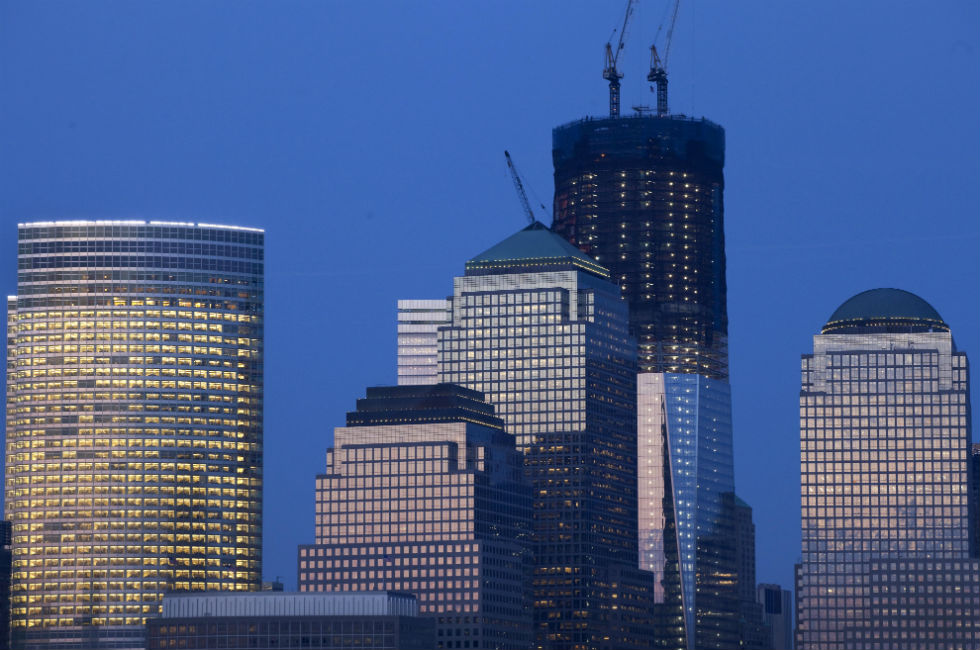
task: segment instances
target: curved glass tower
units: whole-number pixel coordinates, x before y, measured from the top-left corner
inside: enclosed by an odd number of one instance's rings
[[[18,295],[8,298],[7,443],[6,515],[13,523],[12,624],[14,648],[142,648],[144,619],[157,613],[162,595],[177,590],[255,590],[261,577],[263,281],[264,234],[261,230],[200,224],[130,221],[72,221],[19,224]]]

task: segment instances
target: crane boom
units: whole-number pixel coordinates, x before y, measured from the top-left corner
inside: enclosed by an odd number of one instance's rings
[[[536,220],[528,199],[523,183],[508,151],[504,151],[508,168],[510,172],[515,189],[522,206],[528,219],[529,223],[534,224]]]
[[[674,29],[676,22],[680,0],[675,0],[670,24],[666,34],[665,50],[663,60],[663,65],[665,69],[668,62]]]
[[[624,75],[617,70],[617,63],[620,52],[624,49],[626,28],[633,12],[633,0],[628,0],[623,23],[616,48],[614,51],[610,40],[605,46],[605,66],[603,72],[603,78],[609,81],[610,102],[610,116],[618,116],[620,112],[620,80]]]

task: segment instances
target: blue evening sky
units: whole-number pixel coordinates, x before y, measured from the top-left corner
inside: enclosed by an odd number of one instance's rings
[[[551,127],[607,110],[607,90],[601,76],[603,45],[621,20],[625,1],[299,2],[36,2],[0,0],[0,292],[16,293],[16,222],[66,218],[191,220],[266,228],[265,576],[296,586],[296,544],[313,541],[313,487],[333,432],[367,386],[395,382],[395,303],[401,297],[445,297],[467,260],[525,225],[506,167],[502,150],[509,149],[540,202],[552,203]],[[798,428],[799,355],[811,349],[811,337],[840,303],[868,287],[900,287],[925,297],[951,325],[958,345],[980,364],[980,5],[976,2],[685,0],[681,5],[670,62],[673,110],[719,122],[727,130],[726,226],[737,489],[755,509],[759,579],[791,588],[793,563],[799,555]],[[640,0],[622,60],[624,107],[654,103],[645,80],[650,44],[669,2]],[[976,378],[972,402],[980,412]]]

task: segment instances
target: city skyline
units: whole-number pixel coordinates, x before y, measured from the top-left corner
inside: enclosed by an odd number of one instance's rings
[[[13,3],[0,8],[0,58],[9,70],[0,115],[0,140],[8,153],[1,165],[0,245],[11,252],[16,222],[74,217],[187,219],[265,227],[269,234],[270,297],[267,374],[267,503],[298,501],[297,508],[267,513],[267,555],[286,558],[267,566],[267,576],[294,581],[289,548],[313,540],[311,487],[334,427],[364,386],[395,384],[394,302],[403,296],[430,295],[472,255],[518,228],[522,217],[500,154],[508,145],[538,196],[550,196],[550,128],[587,113],[601,117],[608,110],[599,54],[622,8],[613,2],[559,15],[557,4],[484,10],[434,5],[388,9],[385,20],[371,20],[356,7],[299,5],[270,15],[257,6],[198,8],[196,27],[163,7],[124,11],[85,12],[70,8],[63,17]],[[843,9],[731,7],[701,4],[681,8],[671,75],[673,107],[724,124],[729,140],[726,187],[730,336],[737,492],[754,506],[759,537],[759,580],[789,586],[798,546],[796,486],[796,359],[816,322],[823,322],[843,297],[872,286],[901,287],[927,297],[957,333],[959,347],[975,358],[978,352],[976,185],[978,90],[976,8],[967,3],[906,11],[882,4],[844,15]],[[637,15],[624,58],[623,106],[647,102],[644,49],[660,18],[660,6]],[[407,54],[414,75],[391,76],[392,56],[360,50],[362,40],[379,45],[387,40]],[[341,70],[366,69],[356,104],[335,99],[352,93]],[[169,33],[186,28],[182,51],[170,51],[150,30]],[[525,59],[540,62],[542,74],[519,80]],[[401,32],[428,34],[413,52]],[[445,88],[436,99],[412,89],[418,85]],[[9,262],[2,281],[12,294],[16,275]],[[911,44],[915,53],[901,66],[894,55]],[[448,66],[431,66],[450,47],[455,53]],[[906,82],[917,75],[929,80],[924,92]],[[52,43],[46,54],[30,47],[37,42]],[[345,48],[365,58],[345,59]]]

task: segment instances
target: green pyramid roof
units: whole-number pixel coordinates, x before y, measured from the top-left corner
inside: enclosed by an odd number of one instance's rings
[[[606,279],[610,277],[609,271],[583,252],[539,222],[535,222],[473,258],[466,263],[467,275],[474,275],[495,273],[539,271],[573,268],[580,269]]]

